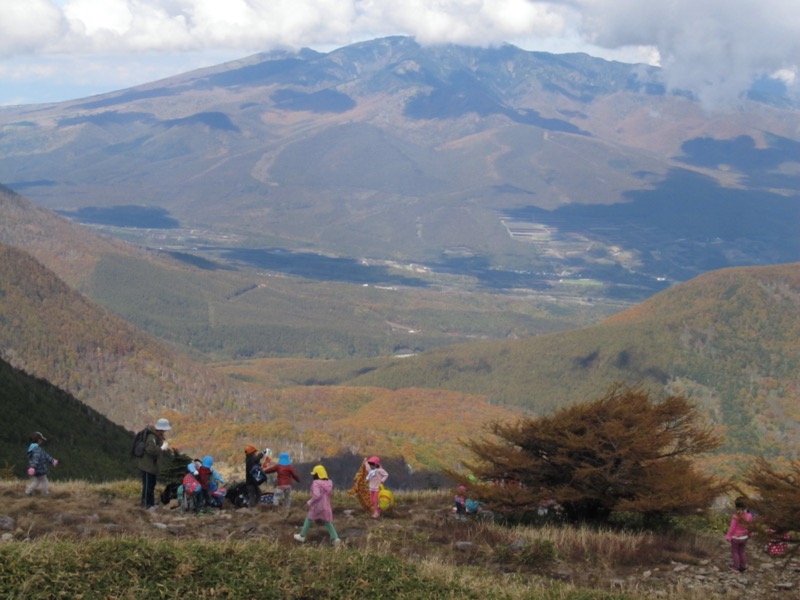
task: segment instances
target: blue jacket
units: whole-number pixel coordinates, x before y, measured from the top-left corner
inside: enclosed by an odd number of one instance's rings
[[[53,464],[54,460],[38,443],[31,443],[28,448],[29,468],[34,468],[36,477],[37,476],[47,475],[49,465]]]

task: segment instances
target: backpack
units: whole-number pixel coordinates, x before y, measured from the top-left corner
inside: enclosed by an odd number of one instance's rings
[[[251,469],[250,474],[253,480],[256,484],[260,484],[266,481],[267,477],[262,468],[259,464],[255,464]]]
[[[472,499],[467,499],[465,503],[465,508],[467,513],[477,513],[480,509],[480,505],[479,501]]]
[[[137,433],[135,436],[133,444],[131,451],[131,456],[134,458],[142,458],[145,454],[146,441],[148,432],[147,427]]]
[[[379,494],[379,505],[380,509],[384,511],[392,509],[395,505],[395,501],[393,493],[381,483]]]

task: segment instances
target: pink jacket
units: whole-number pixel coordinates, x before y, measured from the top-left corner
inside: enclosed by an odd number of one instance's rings
[[[311,497],[307,503],[309,509],[307,517],[312,520],[320,520],[330,522],[333,520],[333,516],[331,504],[331,500],[333,488],[333,481],[326,479],[317,479],[312,482],[310,489]]]
[[[734,538],[738,538],[740,539],[744,536],[749,536],[749,530],[747,526],[747,523],[752,521],[752,514],[748,511],[743,511],[741,514],[742,519],[740,522],[740,514],[737,512],[733,514],[730,524],[729,529],[725,537],[726,541],[730,541]]]

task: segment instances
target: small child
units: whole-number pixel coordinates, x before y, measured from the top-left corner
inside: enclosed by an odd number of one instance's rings
[[[299,476],[291,463],[290,455],[286,452],[281,452],[277,464],[266,467],[263,471],[267,474],[277,472],[277,488],[280,493],[281,500],[288,512],[291,508],[291,500],[292,480],[300,482]]]
[[[211,504],[213,507],[222,508],[224,499],[226,497],[227,491],[224,486],[225,484],[225,479],[213,466],[213,458],[209,456],[205,456],[203,461],[210,470],[210,481],[209,488]]]
[[[729,528],[725,538],[731,545],[732,566],[730,570],[742,573],[747,570],[746,549],[746,544],[749,537],[749,529],[747,523],[752,522],[752,515],[746,507],[745,498],[740,496],[735,501],[735,511],[732,516]]]
[[[182,486],[183,508],[186,510],[190,509],[195,510],[199,509],[201,485],[199,479],[198,461],[195,460],[187,464],[187,471],[182,481]],[[192,503],[189,502],[194,499]]]
[[[333,516],[331,502],[333,483],[328,478],[326,469],[321,465],[317,465],[312,470],[313,481],[310,488],[311,496],[307,503],[309,509],[301,531],[293,536],[295,540],[301,543],[305,542],[307,533],[312,522],[316,520],[323,521],[334,546],[339,546],[341,541],[332,523]]]
[[[214,476],[216,472],[213,468],[214,461],[212,457],[206,454],[198,466],[196,475],[201,487],[198,500],[198,508],[202,509],[213,504],[211,495]]]
[[[467,511],[466,508],[466,500],[467,488],[463,485],[459,485],[457,488],[454,503],[453,510],[456,514],[456,519],[461,520],[465,520]]]
[[[376,455],[364,460],[368,470],[366,477],[373,509],[372,514],[372,518],[378,518],[380,515],[380,510],[379,497],[381,485],[388,479],[388,472],[381,467],[380,459]]]
[[[39,487],[42,495],[47,495],[49,491],[47,475],[49,465],[56,467],[59,461],[52,457],[42,448],[42,444],[48,440],[39,432],[34,432],[30,438],[30,443],[28,449],[29,466],[27,473],[34,480],[26,487],[25,494],[29,496]]]

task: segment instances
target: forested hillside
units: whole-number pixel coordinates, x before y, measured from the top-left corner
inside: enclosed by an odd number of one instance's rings
[[[110,418],[133,430],[155,417],[168,415],[175,425],[171,440],[187,452],[200,455],[211,452],[219,459],[236,465],[242,461],[242,448],[250,443],[290,450],[301,460],[336,454],[346,450],[402,456],[412,466],[440,467],[455,461],[460,452],[459,438],[479,430],[487,420],[512,418],[513,412],[489,405],[484,399],[459,393],[430,390],[387,391],[382,389],[293,387],[280,389],[235,379],[191,361],[76,293],[25,252],[0,244],[0,344],[3,358],[16,366],[55,383]]]
[[[70,392],[93,408],[131,429],[137,429],[165,409],[188,410],[202,406],[208,410],[228,404],[243,393],[223,377],[175,352],[74,291],[29,255],[12,247],[0,244],[0,356],[11,364]]]
[[[666,291],[593,327],[514,341],[462,345],[436,350],[375,368],[349,379],[350,384],[377,385],[395,389],[413,386],[458,390],[484,395],[500,405],[524,407],[541,415],[569,403],[592,399],[615,380],[642,384],[648,388],[686,394],[726,431],[726,451],[795,454],[800,448],[800,413],[798,402],[800,387],[800,263],[774,266],[728,269],[706,274]]]
[[[32,377],[0,359],[0,412],[3,422],[0,432],[0,468],[11,467],[15,475],[25,476],[27,468],[27,450],[30,435],[35,431],[40,431],[48,438],[44,448],[59,461],[59,465],[51,470],[49,479],[79,479],[93,481],[124,479],[137,474],[130,456],[133,434],[46,381]]]

